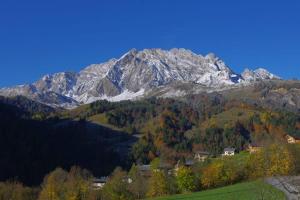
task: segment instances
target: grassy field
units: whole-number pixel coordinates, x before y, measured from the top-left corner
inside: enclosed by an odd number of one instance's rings
[[[224,125],[231,125],[231,126],[235,124],[235,122],[239,121],[240,122],[244,122],[250,118],[250,116],[255,115],[253,114],[258,113],[258,111],[250,109],[242,108],[233,108],[229,110],[227,110],[225,111],[216,115],[213,115],[212,118],[211,118],[207,120],[201,125],[203,130],[207,129],[206,128],[211,126],[211,124],[214,124],[218,126],[219,127],[224,127]]]
[[[177,195],[152,199],[150,200],[258,200],[262,199],[273,200],[284,200],[285,196],[284,193],[267,184],[262,181],[256,181],[252,182],[242,183],[236,185],[228,186],[216,189],[208,190],[201,192],[193,193],[189,194]]]
[[[98,114],[94,115],[88,118],[87,121],[103,126],[109,128],[113,130],[119,131],[123,131],[123,130],[119,128],[108,123],[108,120],[106,116],[104,115],[106,114]]]

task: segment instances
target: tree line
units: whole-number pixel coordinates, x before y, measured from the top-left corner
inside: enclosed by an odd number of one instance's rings
[[[133,164],[130,170],[126,171],[119,167],[112,172],[103,188],[97,190],[93,186],[93,176],[91,172],[77,167],[73,167],[68,171],[58,168],[46,175],[43,182],[39,187],[31,188],[24,186],[20,183],[11,181],[0,183],[0,200],[68,200],[120,200],[141,199],[149,197],[156,197],[175,194],[194,192],[233,184],[245,181],[256,180],[260,178],[282,175],[296,175],[300,173],[300,161],[297,155],[300,151],[299,145],[293,145],[273,144],[255,153],[251,154],[245,152],[231,157],[226,157],[210,158],[203,162],[199,162],[190,167],[183,165],[177,165],[176,168],[165,168],[161,167],[162,159],[156,158],[151,162],[150,173],[146,175],[140,170],[139,166]]]

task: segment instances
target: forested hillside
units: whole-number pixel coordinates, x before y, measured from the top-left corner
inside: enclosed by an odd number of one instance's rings
[[[36,199],[38,193],[42,200],[52,186],[53,182],[61,181],[61,187],[54,190],[63,195],[68,195],[63,188],[68,188],[72,191],[82,192],[79,187],[86,187],[94,177],[99,177],[111,174],[108,184],[100,195],[118,194],[119,188],[118,184],[130,176],[135,181],[133,185],[119,185],[125,190],[119,191],[122,196],[124,191],[132,199],[136,195],[140,197],[179,193],[186,190],[191,191],[226,185],[245,180],[250,180],[262,177],[266,174],[272,175],[283,174],[297,174],[299,170],[299,160],[295,157],[298,147],[288,147],[286,137],[288,135],[296,138],[300,137],[300,121],[297,82],[285,82],[280,84],[276,82],[257,83],[254,87],[238,88],[227,91],[189,95],[179,98],[150,98],[137,101],[131,101],[111,102],[103,100],[81,106],[71,110],[55,109],[22,97],[0,99],[0,150],[1,154],[0,167],[0,181],[15,180],[30,186],[36,186],[44,182],[41,190],[24,187],[20,183],[10,182],[0,184],[4,191],[13,191],[36,196],[28,199]],[[208,152],[211,160],[191,168],[180,168],[181,175],[172,176],[164,173],[154,173],[156,168],[162,164],[166,167],[172,168],[180,163],[185,163],[194,159],[195,152]],[[225,147],[233,147],[237,153],[242,152],[231,160],[219,159]],[[152,169],[150,177],[141,177],[137,167],[149,163],[157,167]],[[251,156],[243,152],[250,144],[256,146],[265,147],[264,153]],[[152,183],[162,181],[167,185],[164,191],[160,191]],[[272,163],[286,159],[288,168],[283,168],[279,164],[275,169]],[[180,185],[181,176],[185,181],[185,176],[194,177],[188,185]],[[234,165],[236,171],[233,177],[227,174]],[[127,170],[131,169],[129,173],[122,171],[117,165]],[[141,188],[141,181],[148,184]],[[218,177],[212,177],[208,174],[218,174]],[[86,192],[92,195],[93,191],[87,190]],[[78,167],[89,170],[81,171]],[[111,195],[104,198],[111,199]],[[279,152],[285,152],[284,156]]]
[[[300,136],[300,122],[297,98],[294,97],[298,87],[298,82],[261,82],[252,87],[216,93],[204,93],[196,95],[189,95],[183,98],[178,99],[168,98],[152,98],[139,101],[127,101],[117,102],[99,101],[78,108],[70,111],[59,113],[59,117],[71,119],[77,118],[100,124],[118,129],[133,135],[138,135],[140,139],[133,147],[131,156],[134,162],[143,163],[148,163],[155,157],[162,157],[168,162],[173,164],[179,159],[185,159],[192,156],[192,152],[200,150],[208,151],[214,155],[220,154],[225,147],[235,147],[237,151],[244,150],[250,144],[255,144],[261,146],[274,143],[286,143],[285,137],[287,134],[295,137]],[[295,102],[294,106],[283,103],[290,98]],[[276,106],[273,105],[277,102]]]
[[[207,151],[216,156],[221,153],[225,147],[233,147],[238,151],[245,150],[248,144],[265,145],[275,143],[286,143],[285,135],[300,136],[300,118],[296,103],[294,107],[280,104],[272,106],[276,102],[281,102],[287,100],[277,96],[287,94],[297,103],[297,99],[292,98],[298,87],[298,82],[266,82],[257,84],[253,87],[248,87],[243,90],[237,89],[230,92],[208,93],[203,93],[176,99],[170,98],[153,98],[136,101],[109,102],[105,100],[99,101],[70,110],[55,109],[22,97],[10,98],[1,98],[0,105],[1,155],[2,153],[0,176],[1,180],[14,178],[29,184],[39,184],[46,173],[59,166],[66,168],[76,165],[89,169],[96,175],[105,175],[118,165],[129,166],[133,163],[146,164],[157,157],[163,158],[165,162],[173,165],[179,160],[192,158],[194,151]]]
[[[116,132],[101,126],[97,126],[98,133],[93,134],[88,131],[88,123],[83,120],[79,121],[69,121],[56,118],[45,120],[39,120],[35,119],[36,115],[34,111],[26,112],[22,109],[9,104],[0,103],[0,150],[1,154],[0,165],[0,180],[3,181],[10,179],[15,179],[29,185],[36,185],[40,184],[47,173],[59,166],[68,169],[75,164],[91,170],[96,175],[106,175],[110,173],[116,165],[124,165],[117,154],[109,146],[111,144],[104,139],[104,134],[116,134]],[[43,115],[48,115],[44,111]]]

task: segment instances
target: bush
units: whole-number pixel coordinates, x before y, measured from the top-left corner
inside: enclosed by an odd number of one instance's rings
[[[196,190],[196,183],[195,176],[190,168],[184,167],[179,167],[178,171],[176,173],[176,179],[179,191],[182,192],[191,192]]]

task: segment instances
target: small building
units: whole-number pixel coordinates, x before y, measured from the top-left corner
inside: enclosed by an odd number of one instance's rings
[[[178,160],[174,168],[175,171],[179,171],[178,170],[180,166],[190,167],[194,165],[194,160],[192,159],[185,159],[185,161],[183,162],[180,160]]]
[[[235,148],[225,148],[224,151],[225,152],[221,155],[226,156],[231,156],[235,155]]]
[[[162,162],[160,162],[158,166],[156,167],[158,168],[153,169],[152,170],[151,165],[138,165],[137,167],[141,175],[145,177],[151,177],[152,175],[152,171],[156,172],[161,171],[168,172],[166,173],[171,174],[173,169],[173,165],[172,165],[168,163]]]
[[[194,165],[194,160],[192,159],[186,159],[184,164],[185,164],[186,167],[190,167]]]
[[[142,176],[150,177],[151,175],[151,166],[149,165],[138,165],[137,167]]]
[[[107,183],[108,177],[102,177],[98,178],[94,178],[92,183],[92,187],[94,190],[98,190],[104,187],[105,184]]]
[[[288,133],[285,137],[287,141],[287,143],[291,144],[300,143],[300,137],[288,135]]]
[[[194,160],[198,161],[199,162],[203,162],[209,157],[210,153],[205,151],[196,151],[194,156]]]
[[[260,151],[261,151],[262,147],[256,144],[249,144],[247,150],[247,152],[248,150],[250,154],[256,153]]]
[[[144,171],[150,171],[151,170],[151,166],[149,165],[138,165],[137,168],[138,166],[138,170],[143,172]]]
[[[179,159],[174,167],[173,172],[174,176],[175,174],[176,176],[179,169],[181,165],[182,166],[188,167],[188,168],[193,166],[194,164],[194,160],[192,159],[185,159],[185,161],[183,162],[180,160]]]

